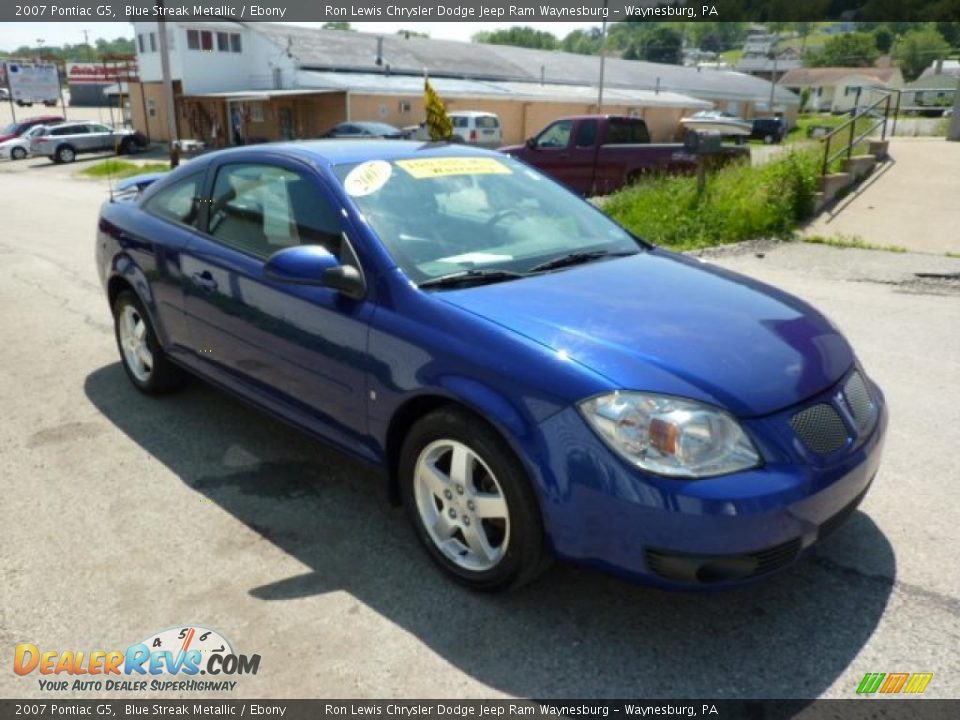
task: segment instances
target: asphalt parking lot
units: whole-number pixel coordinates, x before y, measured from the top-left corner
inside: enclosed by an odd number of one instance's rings
[[[93,261],[94,226],[106,184],[70,178],[75,169],[36,159],[0,165],[0,401],[4,410],[0,424],[0,649],[28,641],[48,649],[122,649],[165,627],[196,622],[220,630],[239,652],[262,655],[259,674],[241,678],[231,697],[628,697],[632,698],[851,697],[866,672],[934,672],[927,697],[960,697],[960,577],[955,556],[960,543],[957,452],[960,429],[960,259],[921,253],[896,254],[806,245],[758,246],[713,254],[708,259],[796,293],[824,310],[851,340],[866,367],[887,393],[892,419],[882,469],[860,510],[814,556],[773,578],[739,591],[709,594],[664,593],[589,571],[559,564],[535,584],[502,598],[471,594],[442,578],[419,548],[401,511],[389,506],[376,475],[199,381],[161,401],[140,396],[123,376]],[[0,675],[0,697],[42,697],[36,676],[16,677],[7,667]]]

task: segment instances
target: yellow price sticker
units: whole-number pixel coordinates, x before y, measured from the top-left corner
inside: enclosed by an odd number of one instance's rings
[[[420,179],[449,176],[462,175],[491,174],[512,174],[512,170],[497,159],[486,157],[461,157],[457,158],[428,158],[396,161],[396,165],[400,167],[415,179]]]

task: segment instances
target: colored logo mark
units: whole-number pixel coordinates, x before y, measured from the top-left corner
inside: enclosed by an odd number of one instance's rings
[[[886,694],[922,694],[932,679],[934,673],[904,673],[867,673],[861,681],[857,689],[857,694],[873,694],[877,693]]]

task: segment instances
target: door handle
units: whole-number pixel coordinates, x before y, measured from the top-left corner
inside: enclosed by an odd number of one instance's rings
[[[195,273],[190,276],[193,283],[205,292],[210,293],[215,291],[218,286],[217,282],[208,270],[201,273]]]

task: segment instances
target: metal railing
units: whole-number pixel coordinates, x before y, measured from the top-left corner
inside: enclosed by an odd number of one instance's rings
[[[886,140],[887,127],[891,114],[893,115],[893,125],[891,135],[895,134],[897,117],[900,109],[901,94],[899,90],[886,91],[884,96],[862,110],[859,107],[859,92],[854,106],[852,117],[829,133],[821,139],[824,149],[821,175],[826,175],[832,162],[844,155],[849,159],[853,154],[853,148],[874,134],[878,127],[882,127],[881,140]],[[879,118],[862,132],[857,135],[857,123],[864,118]],[[831,153],[831,148],[836,148],[835,138],[843,142],[843,146]],[[894,94],[897,102],[893,103]],[[879,109],[882,105],[882,115]]]

